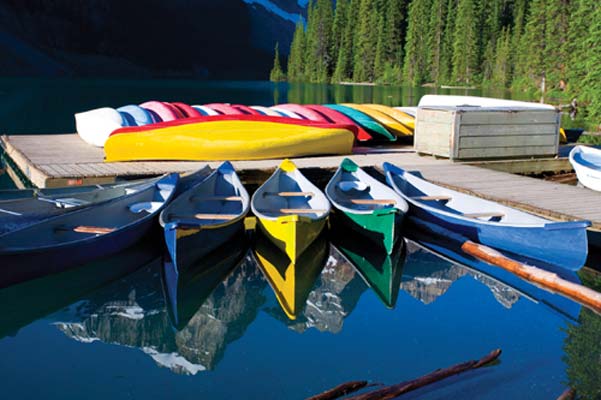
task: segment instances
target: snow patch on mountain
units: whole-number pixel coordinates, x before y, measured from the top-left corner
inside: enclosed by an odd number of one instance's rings
[[[295,25],[300,19],[304,18],[299,14],[291,13],[284,10],[269,0],[242,0],[247,4],[251,5],[256,4],[260,5],[269,11],[275,14],[283,19],[293,22]],[[299,0],[299,6],[303,0]]]

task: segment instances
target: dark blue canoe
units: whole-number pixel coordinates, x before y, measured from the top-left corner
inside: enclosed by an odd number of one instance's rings
[[[170,174],[141,190],[104,202],[50,218],[20,229],[0,235],[0,280],[4,286],[63,271],[86,262],[115,253],[128,247],[138,241],[151,230],[156,218],[164,207],[174,196],[179,177],[177,174]]]
[[[230,162],[225,162],[204,180],[198,183],[180,195],[161,213],[159,221],[164,230],[166,244],[175,268],[179,271],[228,241],[235,235],[244,229],[244,218],[249,210],[249,196]]]
[[[409,214],[427,222],[433,223],[460,234],[468,239],[521,257],[535,264],[539,262],[575,271],[583,266],[587,258],[588,248],[586,227],[590,226],[590,221],[555,222],[490,201],[441,187],[428,182],[389,163],[383,163],[387,181],[394,189],[406,199],[410,207]]]

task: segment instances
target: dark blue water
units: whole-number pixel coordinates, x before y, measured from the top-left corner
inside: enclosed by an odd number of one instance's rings
[[[578,305],[478,263],[467,266],[445,260],[409,241],[397,266],[402,277],[389,286],[398,297],[395,306],[389,309],[360,275],[358,267],[349,263],[333,245],[325,266],[305,294],[306,300],[295,320],[287,318],[245,242],[231,244],[243,259],[235,265],[203,265],[208,275],[191,276],[181,282],[179,308],[166,299],[162,272],[164,250],[159,238],[150,238],[121,254],[64,273],[0,290],[0,375],[5,398],[178,399],[214,398],[302,399],[347,381],[364,379],[389,384],[415,378],[433,370],[480,357],[499,347],[503,352],[498,363],[445,380],[404,396],[410,399],[505,399],[509,398],[554,399],[570,384],[584,395],[601,391],[601,318]],[[154,99],[200,103],[219,101],[269,105],[275,102],[317,102],[346,101],[414,105],[426,89],[303,85],[286,86],[260,82],[120,81],[64,81],[0,80],[0,124],[4,132],[29,133],[72,132],[74,112],[105,105],[120,105]],[[6,175],[0,175],[0,188],[11,185]],[[599,279],[587,275],[587,284],[595,286]]]

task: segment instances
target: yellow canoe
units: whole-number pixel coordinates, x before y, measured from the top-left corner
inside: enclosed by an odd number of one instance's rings
[[[362,105],[386,114],[393,118],[408,128],[413,132],[415,128],[415,118],[412,116],[402,111],[388,106],[377,104],[364,104]]]
[[[398,121],[387,114],[367,106],[358,104],[345,103],[341,105],[360,111],[364,113],[375,120],[381,124],[385,126],[385,128],[398,137],[409,136],[413,134],[412,130],[402,124]]]
[[[310,292],[315,282],[326,262],[329,254],[328,242],[323,235],[316,239],[296,261],[292,261],[264,235],[258,233],[253,248],[253,256],[273,290],[280,306],[289,319],[294,320],[303,310]]]
[[[105,161],[166,160],[250,160],[330,154],[351,154],[355,135],[352,131],[338,127],[310,126],[275,122],[244,120],[220,120],[196,122],[135,130],[127,129],[125,133],[112,134],[105,144]]]
[[[285,159],[271,177],[260,187],[255,192],[251,200],[251,207],[258,220],[258,228],[280,249],[294,262],[299,257],[319,235],[323,229],[330,211],[330,204],[325,195],[298,170],[294,163]]]

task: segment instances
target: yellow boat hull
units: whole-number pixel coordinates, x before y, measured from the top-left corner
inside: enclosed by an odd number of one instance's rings
[[[105,144],[105,161],[172,160],[251,160],[292,157],[327,154],[351,154],[355,135],[351,131],[340,128],[327,128],[259,121],[225,121],[217,121],[193,123],[134,132],[111,135]]]
[[[380,111],[374,109],[370,107],[363,105],[346,103],[341,105],[343,105],[356,110],[362,112],[375,120],[384,126],[385,128],[398,137],[409,136],[413,135],[413,131],[396,120],[390,116]]]
[[[326,223],[326,218],[317,220],[297,215],[281,216],[276,219],[258,219],[259,227],[264,234],[281,250],[293,261],[297,260],[300,256],[315,240],[323,230]]]
[[[388,115],[395,119],[403,125],[405,126],[413,132],[415,128],[415,118],[412,116],[404,112],[388,106],[377,104],[364,104],[364,106],[368,107],[377,111],[379,111]]]

